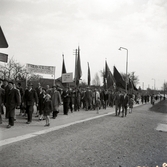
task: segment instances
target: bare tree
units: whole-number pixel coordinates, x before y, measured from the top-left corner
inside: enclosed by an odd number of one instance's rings
[[[96,73],[94,79],[92,80],[92,84],[98,86],[100,86],[100,77],[99,79],[98,73]]]
[[[11,58],[8,63],[1,67],[1,77],[3,78],[15,80],[15,81],[20,80],[25,80],[27,76],[28,72],[27,74],[26,69],[24,66],[25,65],[22,65],[12,58]]]
[[[128,74],[128,76],[130,79],[134,84],[136,86],[139,82],[138,75],[137,77],[134,73],[136,72],[132,72]],[[122,76],[125,81],[126,79],[126,74],[125,73],[121,73]]]
[[[18,62],[12,58],[11,58],[8,63],[7,63],[3,66],[1,66],[0,74],[1,78],[4,78],[9,80],[11,79],[15,81],[21,81],[19,80],[25,81],[29,74],[26,69],[25,65],[22,65]],[[29,80],[36,80],[42,77],[39,75],[32,74],[29,78]]]

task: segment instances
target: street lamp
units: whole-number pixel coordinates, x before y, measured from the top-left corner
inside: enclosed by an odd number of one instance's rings
[[[119,50],[123,49],[127,51],[126,62],[126,82],[125,86],[126,92],[127,94],[127,89],[128,75],[128,49],[123,47],[120,47]]]

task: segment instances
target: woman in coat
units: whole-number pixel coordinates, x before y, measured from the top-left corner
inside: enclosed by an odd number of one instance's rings
[[[57,89],[57,86],[55,85],[54,84],[53,89],[51,95],[51,99],[53,107],[53,119],[55,119],[56,118],[58,113],[59,113],[59,107],[61,104],[61,97],[60,93]]]

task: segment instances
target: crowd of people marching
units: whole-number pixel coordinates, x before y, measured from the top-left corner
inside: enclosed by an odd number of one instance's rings
[[[46,85],[46,87],[42,87],[42,85],[38,82],[38,87],[34,88],[32,83],[28,83],[26,89],[22,88],[21,83],[17,83],[17,85],[12,81],[4,80],[0,79],[0,124],[2,124],[2,115],[4,114],[6,119],[8,119],[8,123],[7,128],[11,128],[16,120],[15,110],[17,109],[21,110],[19,115],[23,116],[27,116],[27,124],[31,123],[35,105],[37,107],[36,114],[36,118],[37,116],[39,121],[46,120],[45,126],[50,126],[50,115],[54,119],[56,118],[59,112],[60,105],[63,105],[63,114],[68,116],[68,112],[80,111],[82,108],[86,111],[91,110],[96,110],[98,115],[100,109],[105,109],[108,107],[115,107],[115,115],[118,116],[126,117],[128,108],[129,108],[129,113],[132,113],[134,103],[140,103],[138,102],[146,103],[150,101],[154,104],[156,97],[147,95],[141,97],[138,93],[136,94],[128,94],[123,90],[118,90],[116,91],[99,88],[95,88],[89,87],[83,88],[77,87],[71,88],[66,85],[64,89],[60,89],[57,85],[53,85],[50,89],[50,85]]]

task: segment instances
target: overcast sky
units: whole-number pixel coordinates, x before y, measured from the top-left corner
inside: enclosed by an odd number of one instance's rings
[[[126,72],[126,50],[118,51],[119,47],[123,47],[127,48],[129,52],[128,57],[128,72],[134,72],[139,78],[140,83],[137,86],[143,87],[143,82],[145,90],[148,86],[153,89],[155,79],[156,88],[160,89],[165,81],[167,82],[167,0],[0,0],[0,23],[10,48],[4,49],[0,49],[0,52],[9,54],[9,58],[13,58],[23,64],[29,63],[33,64],[42,65],[56,66],[56,78],[61,75],[62,63],[62,53],[64,55],[67,72],[74,72],[75,56],[74,51],[79,45],[81,52],[81,65],[83,74],[81,79],[87,81],[87,61],[90,64],[91,76],[92,80],[97,72],[100,75],[100,70],[103,70],[106,59],[112,73],[114,64],[119,72]]]

